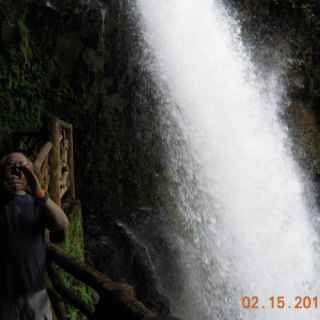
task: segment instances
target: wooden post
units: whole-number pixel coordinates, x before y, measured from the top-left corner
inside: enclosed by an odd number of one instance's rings
[[[73,126],[70,124],[60,121],[62,126],[67,130],[67,138],[69,141],[68,160],[68,164],[70,173],[69,177],[70,183],[70,193],[72,200],[76,200],[75,182],[75,178],[74,159],[74,153],[73,134]]]
[[[50,168],[51,170],[49,192],[52,199],[55,202],[61,207],[60,190],[61,171],[60,156],[60,148],[61,132],[58,119],[53,117],[50,121],[49,125],[51,130],[51,138],[52,146],[50,160]]]

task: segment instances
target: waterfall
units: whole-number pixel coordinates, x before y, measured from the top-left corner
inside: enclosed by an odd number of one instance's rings
[[[140,20],[141,33],[145,42],[146,58],[145,64],[162,94],[163,136],[167,144],[168,169],[177,189],[175,201],[182,218],[183,230],[180,234],[169,236],[176,242],[180,255],[182,285],[179,293],[170,291],[170,283],[163,283],[176,314],[188,320],[220,319],[231,320],[251,320],[298,319],[315,320],[320,313],[314,302],[311,308],[294,309],[295,296],[316,296],[319,291],[318,235],[316,229],[317,211],[312,204],[312,196],[306,191],[308,183],[292,157],[287,129],[278,117],[284,92],[277,76],[277,70],[273,70],[263,79],[256,74],[257,67],[252,64],[239,37],[239,26],[230,18],[221,2],[216,0],[137,0],[136,7]],[[240,304],[243,296],[258,296],[260,309],[246,309]],[[284,296],[286,307],[271,309],[271,296]]]

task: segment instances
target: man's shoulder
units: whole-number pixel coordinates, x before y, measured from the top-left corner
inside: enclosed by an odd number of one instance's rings
[[[12,198],[13,201],[17,203],[21,203],[24,204],[29,203],[33,203],[35,202],[35,198],[31,195],[27,193],[26,194],[16,195]]]
[[[9,203],[10,206],[10,202],[12,203],[14,207],[19,208],[19,210],[22,210],[26,212],[35,212],[40,211],[37,209],[40,209],[34,196],[33,196],[29,194],[26,194],[22,195],[15,195]]]
[[[39,206],[35,197],[29,194],[24,194],[26,195],[16,196],[14,200],[14,206],[13,211],[15,214],[17,221],[28,224],[36,224],[38,225],[40,221],[42,225],[43,223],[43,219],[42,210],[41,206]],[[25,214],[19,214],[23,212]]]

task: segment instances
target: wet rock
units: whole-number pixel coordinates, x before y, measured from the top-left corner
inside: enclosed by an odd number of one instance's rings
[[[8,19],[7,19],[3,21],[1,27],[1,40],[4,46],[10,46],[14,44],[15,45],[17,41],[19,35],[16,24],[15,24],[11,21]]]
[[[61,70],[64,74],[64,75],[68,77],[72,75],[75,67],[78,61],[79,56],[81,51],[82,51],[83,47],[82,43],[78,34],[74,33],[70,33],[62,36],[58,38],[55,49],[54,54]]]
[[[319,143],[320,139],[320,130],[317,121],[316,116],[312,109],[308,108],[301,103],[292,103],[288,109],[288,118],[289,124],[291,128],[292,138],[294,142],[293,149],[295,155],[302,165],[307,171],[311,176],[315,177],[320,174],[320,147]]]
[[[86,65],[89,71],[93,72],[94,73],[103,72],[104,68],[104,61],[105,61],[104,57],[95,50],[91,48],[87,48],[87,49],[83,51],[82,56],[83,61]]]
[[[135,287],[136,293],[138,298],[145,303],[148,307],[162,315],[169,315],[169,301],[158,291],[158,278],[147,248],[128,227],[121,223],[118,222],[106,225],[97,232],[94,223],[89,229],[89,233],[94,232],[96,238],[90,237],[88,244],[89,248],[92,255],[90,255],[91,259],[99,270],[106,273],[115,280],[125,280]],[[93,254],[97,252],[104,253],[99,255]],[[103,233],[107,230],[107,235]]]
[[[87,14],[82,15],[81,20],[82,18],[82,25],[80,31],[82,41],[90,48],[97,50],[99,46],[99,43],[101,39],[102,21],[100,7],[93,7],[91,6],[86,13]]]

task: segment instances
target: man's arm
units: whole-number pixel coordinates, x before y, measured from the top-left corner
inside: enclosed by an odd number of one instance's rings
[[[65,230],[69,227],[69,221],[66,215],[62,209],[42,190],[40,182],[36,174],[34,173],[33,168],[31,163],[22,163],[21,165],[28,184],[32,192],[39,202],[43,202],[43,212],[45,215],[45,221],[46,227],[50,230],[54,231]]]
[[[48,198],[44,204],[43,207],[43,211],[45,215],[45,222],[46,226],[50,231],[54,231],[65,230],[69,227],[69,221],[66,215],[62,209],[55,202],[49,198]]]

